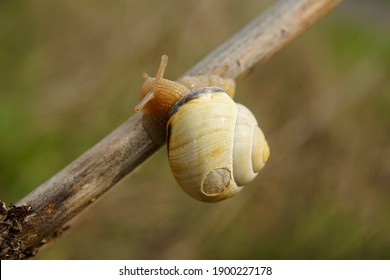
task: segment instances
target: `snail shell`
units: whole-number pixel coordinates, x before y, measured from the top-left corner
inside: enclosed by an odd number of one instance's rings
[[[170,117],[168,122],[167,131],[168,158],[174,177],[182,189],[193,198],[206,202],[218,201],[232,196],[241,190],[243,185],[251,181],[264,165],[269,156],[269,148],[263,133],[257,124],[255,117],[245,106],[235,103],[222,88],[214,87],[205,87],[191,93],[178,101],[171,109],[169,113]]]
[[[184,77],[178,82],[168,80],[163,77],[168,60],[168,56],[162,56],[160,66],[154,78],[144,74],[145,81],[141,89],[141,102],[135,107],[136,111],[144,113],[144,120],[148,120],[146,129],[150,135],[161,134],[160,128],[165,129],[170,167],[179,186],[188,194],[194,198],[202,201],[211,202],[222,200],[232,196],[241,190],[242,186],[250,182],[263,167],[268,159],[270,152],[267,142],[253,115],[245,106],[235,103],[232,98],[235,90],[235,81],[214,75],[206,76]]]

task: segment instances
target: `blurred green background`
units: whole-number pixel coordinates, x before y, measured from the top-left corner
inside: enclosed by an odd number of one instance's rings
[[[206,204],[191,199],[177,186],[170,172],[164,147],[71,222],[71,228],[52,244],[41,249],[37,259],[390,259],[390,5],[387,0],[377,1],[347,1],[264,64],[257,66],[249,76],[238,84],[237,101],[245,104],[253,111],[265,133],[271,149],[270,160],[259,176],[235,198],[215,204]],[[165,76],[174,80],[222,42],[271,5],[273,1],[153,1],[92,1],[5,1],[0,1],[0,199],[7,203],[16,202],[80,155],[133,114],[144,72],[155,74],[162,54],[169,54],[170,61]]]

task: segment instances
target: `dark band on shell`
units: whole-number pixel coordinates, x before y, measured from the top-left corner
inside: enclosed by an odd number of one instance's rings
[[[195,99],[204,94],[217,93],[223,93],[227,94],[224,89],[217,87],[206,87],[195,90],[187,95],[186,95],[177,101],[170,109],[168,113],[167,118],[170,119],[180,108],[183,105],[187,102],[191,100]]]

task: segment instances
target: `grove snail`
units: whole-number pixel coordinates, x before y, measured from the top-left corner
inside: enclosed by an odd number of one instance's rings
[[[193,198],[203,201],[212,202],[229,198],[241,190],[242,186],[252,181],[257,174],[263,167],[268,159],[270,152],[262,130],[260,129],[254,116],[246,107],[233,101],[235,82],[230,79],[224,79],[216,75],[208,76],[185,77],[177,82],[164,79],[163,75],[169,58],[164,55],[161,59],[161,63],[155,78],[150,77],[144,73],[145,82],[141,88],[141,102],[134,108],[137,112],[141,111],[166,127],[166,135],[169,163],[173,174],[180,187]]]

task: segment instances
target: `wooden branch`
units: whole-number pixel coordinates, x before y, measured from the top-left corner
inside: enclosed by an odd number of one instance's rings
[[[26,210],[22,219],[17,217],[13,220],[22,224],[22,228],[13,240],[3,241],[18,243],[17,254],[2,255],[3,258],[24,258],[34,255],[38,247],[57,234],[67,222],[109,189],[163,145],[153,136],[153,130],[148,133],[143,126],[148,125],[143,119],[143,115],[139,113],[133,116],[89,150],[54,176],[18,202],[16,206],[28,205],[32,211],[27,214]],[[337,5],[342,0],[280,0],[262,15],[258,17],[192,68],[184,75],[215,74],[236,79],[244,74],[257,63],[265,60]]]

